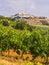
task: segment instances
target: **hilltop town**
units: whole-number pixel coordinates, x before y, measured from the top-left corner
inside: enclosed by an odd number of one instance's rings
[[[26,20],[28,24],[33,25],[33,24],[36,25],[45,25],[49,24],[49,18],[41,16],[40,17],[32,15],[33,14],[22,13],[18,13],[16,14],[11,16],[11,18],[14,18],[16,20],[20,20],[21,19]]]

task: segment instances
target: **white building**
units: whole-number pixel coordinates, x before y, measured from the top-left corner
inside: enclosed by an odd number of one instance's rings
[[[12,18],[18,19],[22,18],[21,19],[25,18],[26,19],[30,18],[34,18],[34,16],[29,14],[23,13],[19,13],[14,15],[13,14]]]

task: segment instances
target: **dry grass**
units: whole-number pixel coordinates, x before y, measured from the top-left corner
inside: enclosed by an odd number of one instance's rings
[[[31,59],[33,59],[32,55],[30,54],[24,54],[22,59],[20,58],[17,59],[14,57],[18,56],[19,57],[21,56],[17,55],[18,54],[12,51],[14,50],[10,50],[10,56],[9,57],[5,55],[7,55],[7,53],[4,53],[4,56],[1,56],[0,54],[0,65],[26,65],[24,64],[28,63],[28,65],[31,60],[33,61],[31,62],[39,62],[43,63],[44,62],[45,64],[45,59],[40,57],[38,57],[33,60]],[[26,60],[26,57],[29,57],[29,60]],[[48,57],[48,61],[49,63],[49,59]]]
[[[6,60],[7,59],[1,59],[0,57],[0,65],[25,65],[27,62],[29,65],[29,62],[20,60],[20,59],[14,62]]]

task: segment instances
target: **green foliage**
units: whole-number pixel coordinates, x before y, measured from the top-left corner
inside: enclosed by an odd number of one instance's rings
[[[40,22],[44,25],[49,25],[49,22],[45,20],[46,21],[42,20]]]
[[[17,20],[15,25],[13,27],[16,29],[23,30],[27,29],[26,30],[32,31],[34,27],[26,23],[28,22],[24,20]]]
[[[35,56],[39,56],[38,55],[40,56],[47,57],[48,52],[49,54],[48,48],[49,50],[49,43],[48,36],[42,34],[41,31],[37,30],[36,32],[36,30],[34,31],[33,32],[30,37],[31,47],[30,49],[32,54],[33,52]]]
[[[5,16],[1,16],[0,14],[0,19],[3,20],[1,19],[6,19],[6,17]]]
[[[25,65],[34,65],[34,63],[32,62],[28,62],[30,63],[26,62]]]
[[[40,19],[45,19],[47,17],[37,17]]]
[[[22,30],[16,30],[11,27],[5,27],[2,25],[0,25],[0,51],[6,51],[10,49],[14,49],[16,52],[17,49],[21,49],[23,53],[28,53],[30,51],[32,54],[33,52],[35,56],[41,55],[42,56],[46,57],[49,52],[49,33],[48,33],[49,30],[46,31],[48,32],[45,31],[42,32],[42,30],[37,28],[38,29],[36,29],[32,32],[30,32],[26,30],[20,31]]]
[[[38,62],[37,65],[44,65],[42,63]]]
[[[27,24],[26,25],[26,21],[22,20],[18,21],[17,22],[15,28],[17,29],[24,30],[25,29]]]
[[[33,26],[29,25],[27,25],[27,30],[32,31],[33,31]]]
[[[45,58],[49,56],[48,54],[49,54],[49,28],[34,27],[34,26],[31,26],[27,24],[24,20],[23,21],[22,20],[21,21],[18,20],[17,22],[12,21],[9,23],[7,19],[3,19],[3,20],[1,20],[1,22],[2,24],[0,24],[0,50],[2,52],[10,50],[10,49],[14,49],[15,52],[18,51],[20,49],[22,51],[22,53],[29,53],[29,52],[35,55],[34,55],[36,57],[36,56],[42,56],[42,57],[45,57]],[[14,25],[15,28],[12,27]],[[6,25],[7,27],[5,27]],[[2,25],[2,24],[4,24]],[[5,25],[3,26],[3,25]],[[8,26],[9,25],[9,26]],[[16,29],[15,29],[16,28]],[[30,32],[31,31],[31,32]]]
[[[2,22],[3,25],[5,26],[9,26],[9,21],[7,19],[3,19]]]

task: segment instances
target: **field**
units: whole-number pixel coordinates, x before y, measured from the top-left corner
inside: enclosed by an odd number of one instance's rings
[[[43,26],[45,25],[39,26],[41,25],[31,25],[27,24],[25,20],[18,20],[16,21],[10,18],[7,18],[3,17],[1,18],[0,19],[0,65],[48,65],[49,61],[49,26]]]

